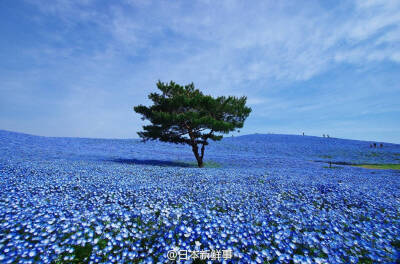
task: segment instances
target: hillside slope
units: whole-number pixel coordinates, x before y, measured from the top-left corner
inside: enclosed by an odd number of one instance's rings
[[[254,134],[237,137],[228,137],[218,142],[211,142],[206,149],[205,160],[216,162],[222,165],[231,166],[264,166],[268,164],[272,165],[283,160],[287,162],[323,161],[354,163],[400,163],[400,145],[387,143],[383,143],[383,148],[369,148],[372,142],[331,138],[324,138],[308,136],[265,134]],[[8,156],[16,154],[21,157],[32,159],[73,159],[96,160],[149,160],[171,162],[182,161],[186,162],[195,161],[189,146],[164,143],[155,141],[144,143],[137,139],[99,139],[79,138],[45,137],[31,135],[0,130],[0,150]]]
[[[189,164],[194,159],[189,147],[156,142],[142,143],[138,140],[124,140],[42,137],[4,131],[0,131],[0,263],[90,263],[137,263],[168,263],[167,252],[173,248],[196,250],[208,250],[216,248],[232,250],[232,263],[300,263],[380,263],[397,263],[400,259],[400,172],[396,170],[377,170],[346,166],[329,166],[314,159],[360,160],[394,162],[400,152],[399,145],[385,144],[383,149],[370,149],[368,142],[281,135],[252,135],[225,139],[208,147],[205,160],[216,162],[220,167],[197,169]]]

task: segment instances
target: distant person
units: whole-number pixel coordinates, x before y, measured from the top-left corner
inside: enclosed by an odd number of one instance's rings
[[[373,143],[374,147],[375,149],[377,145],[376,143]]]
[[[324,139],[325,138],[325,134],[323,134]]]
[[[302,134],[304,137],[304,132]]]
[[[327,138],[329,138],[329,134],[327,134]]]
[[[380,148],[384,147],[383,146],[382,142],[380,145]]]

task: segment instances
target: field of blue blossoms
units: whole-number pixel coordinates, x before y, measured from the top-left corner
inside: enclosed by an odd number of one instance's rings
[[[384,144],[383,148],[370,148],[370,142],[306,136],[272,135],[253,135],[228,138],[207,147],[205,157],[208,167],[201,169],[193,167],[194,158],[189,147],[155,142],[144,143],[137,140],[124,140],[40,137],[0,130],[0,263],[168,263],[167,252],[172,249],[191,250],[232,249],[233,257],[227,263],[395,263],[400,261],[400,172],[395,170],[374,170],[336,164],[353,163],[400,163],[400,145]],[[335,162],[329,169],[328,161]]]

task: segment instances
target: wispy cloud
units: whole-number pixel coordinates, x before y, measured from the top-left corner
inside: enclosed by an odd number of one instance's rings
[[[158,79],[165,81],[174,80],[180,83],[194,82],[198,87],[214,95],[226,94],[247,95],[254,110],[249,121],[249,132],[255,131],[256,124],[269,122],[269,118],[286,120],[304,115],[316,121],[312,129],[317,131],[322,118],[315,113],[324,113],[324,119],[333,118],[335,112],[353,108],[365,115],[371,113],[366,108],[377,109],[387,101],[390,106],[394,91],[400,91],[398,82],[387,83],[386,79],[399,80],[393,72],[400,69],[400,3],[396,1],[342,1],[338,2],[310,1],[306,5],[297,2],[256,1],[251,3],[240,1],[147,1],[135,0],[120,2],[76,1],[56,0],[50,1],[28,1],[17,3],[23,7],[22,25],[13,31],[27,30],[35,34],[36,41],[28,39],[16,46],[15,69],[0,70],[0,79],[4,85],[0,91],[7,96],[0,99],[4,106],[27,104],[36,109],[50,109],[50,104],[41,107],[36,104],[46,99],[57,102],[53,114],[63,120],[67,127],[58,131],[49,125],[44,127],[36,124],[40,120],[46,120],[45,116],[34,115],[29,124],[24,126],[22,116],[4,115],[0,119],[4,128],[17,129],[39,134],[54,135],[117,137],[131,137],[142,125],[130,109],[133,105],[146,102],[146,94],[153,90]],[[369,107],[378,89],[381,96],[378,106]],[[399,110],[394,106],[380,109],[389,113]],[[11,13],[1,19],[11,19],[18,14]],[[1,56],[10,58],[3,47]],[[56,118],[49,123],[63,125]],[[377,81],[366,77],[375,73]]]

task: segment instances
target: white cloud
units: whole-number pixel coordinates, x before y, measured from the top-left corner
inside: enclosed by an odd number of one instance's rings
[[[334,63],[342,62],[359,63],[365,60],[370,61],[391,60],[398,63],[398,25],[400,21],[400,6],[398,1],[359,1],[342,4],[331,10],[323,8],[317,2],[312,2],[308,5],[275,3],[271,1],[252,2],[252,6],[239,1],[201,1],[188,3],[182,2],[159,2],[127,1],[127,5],[119,6],[113,2],[107,14],[91,7],[97,2],[85,1],[86,2],[57,0],[49,4],[40,4],[41,9],[73,23],[83,20],[93,21],[101,26],[112,38],[107,40],[109,46],[121,51],[121,57],[125,54],[138,55],[146,55],[148,62],[148,66],[158,70],[160,64],[168,76],[202,76],[200,82],[220,82],[219,86],[266,78],[297,80],[306,80],[326,70]],[[388,45],[382,52],[377,46],[383,43]],[[175,55],[176,61],[170,60]],[[376,41],[368,41],[372,37]]]
[[[306,103],[293,98],[284,98],[272,93],[285,85],[279,86],[275,83],[302,83],[343,63],[365,68],[387,61],[400,64],[400,1],[347,1],[335,2],[333,6],[324,6],[327,2],[309,1],[305,4],[297,2],[253,1],[152,1],[132,0],[124,2],[108,1],[103,7],[98,1],[56,0],[50,2],[28,0],[46,15],[36,20],[45,38],[40,47],[26,47],[24,54],[42,66],[25,70],[24,75],[32,90],[41,89],[40,80],[45,79],[60,82],[66,91],[66,96],[60,100],[60,106],[71,123],[78,118],[87,131],[91,127],[107,130],[106,134],[112,134],[112,126],[121,126],[130,116],[136,121],[130,106],[144,102],[147,93],[155,89],[155,83],[159,78],[163,81],[175,80],[179,83],[194,82],[196,86],[212,94],[249,95],[248,101],[258,112],[253,112],[254,116],[277,116],[286,109],[303,113],[317,110],[329,105],[333,107],[341,104],[348,104],[354,100],[354,94],[331,103],[332,95],[347,88],[336,88],[331,91],[319,90],[319,97],[309,99]],[[45,31],[48,17],[60,23],[59,30]],[[20,80],[13,87],[24,87],[24,80]],[[90,41],[99,43],[88,48],[84,46]],[[119,114],[126,109],[126,113],[122,119]],[[96,112],[104,118],[93,118]],[[89,31],[82,33],[80,29],[87,27]],[[141,126],[137,121],[133,126],[137,129]]]

